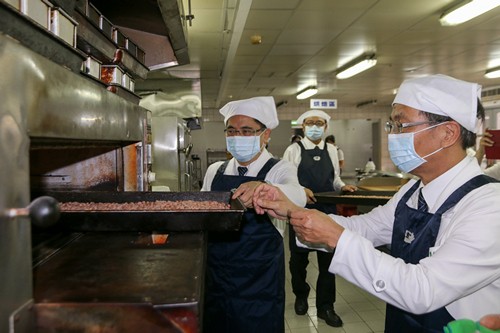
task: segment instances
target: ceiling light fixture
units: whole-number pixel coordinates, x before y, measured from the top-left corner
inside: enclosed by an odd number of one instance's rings
[[[345,65],[336,70],[337,73],[336,76],[339,79],[346,79],[358,74],[376,65],[377,61],[375,54],[363,54]]]
[[[318,92],[318,90],[316,86],[310,86],[302,90],[297,93],[296,98],[300,100],[308,98],[314,95]]]
[[[440,17],[439,21],[442,26],[452,26],[460,24],[470,20],[500,5],[500,0],[473,0],[462,2],[458,7],[454,7],[450,10],[446,12]]]
[[[498,67],[493,68],[486,70],[484,77],[491,79],[496,78],[500,78],[500,66]]]

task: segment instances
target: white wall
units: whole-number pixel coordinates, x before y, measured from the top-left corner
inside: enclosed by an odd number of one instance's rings
[[[345,164],[343,172],[352,173],[355,168],[363,168],[370,157],[373,157],[372,130],[372,121],[356,119],[351,119],[349,120],[340,120],[330,121],[330,125],[327,131],[327,135],[331,134],[335,135],[337,145],[343,150],[345,157]]]

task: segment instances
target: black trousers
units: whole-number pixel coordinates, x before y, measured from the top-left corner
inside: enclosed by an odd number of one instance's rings
[[[336,299],[336,292],[335,275],[328,271],[334,253],[310,250],[298,247],[296,246],[295,233],[292,226],[289,227],[289,238],[290,258],[289,267],[291,274],[292,289],[296,297],[301,298],[307,298],[310,291],[310,287],[306,281],[307,273],[306,269],[309,262],[309,252],[316,253],[319,271],[318,278],[316,282],[316,306],[318,310],[322,310],[331,309]]]

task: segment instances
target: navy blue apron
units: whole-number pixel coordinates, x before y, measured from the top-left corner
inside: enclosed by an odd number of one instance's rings
[[[284,331],[285,272],[283,239],[266,214],[262,215],[256,215],[253,209],[249,209],[244,215],[240,232],[210,233],[207,254],[207,264],[204,307],[204,333],[215,333],[276,332],[280,333]],[[223,175],[228,162],[225,162],[218,170],[211,184],[212,191],[226,191],[237,188],[240,184],[251,181],[264,181],[266,174],[280,160],[270,159],[259,172],[256,177]]]
[[[335,171],[325,143],[323,150],[316,146],[314,149],[306,150],[301,141],[296,143],[301,147],[301,161],[298,167],[298,180],[301,185],[310,189],[314,193],[334,191],[333,183]],[[306,269],[309,261],[308,254],[311,250],[297,246],[295,238],[296,234],[291,226],[289,229],[289,245],[291,253],[290,260],[290,268],[292,280],[292,288],[295,295],[300,298],[307,298],[310,288],[306,281],[307,273]],[[333,253],[317,251],[319,273],[316,288],[316,305],[319,310],[331,309],[335,300],[335,276],[328,271],[331,261],[333,257]],[[316,203],[306,205],[307,208],[316,209],[328,214],[336,214],[336,206],[330,204]]]
[[[417,264],[420,260],[429,256],[429,249],[435,245],[440,225],[442,215],[457,204],[464,196],[473,190],[491,182],[497,182],[492,178],[484,175],[480,175],[473,178],[454,191],[450,196],[434,214],[408,207],[406,202],[419,187],[420,181],[416,182],[405,194],[397,205],[391,245],[391,254],[395,257],[403,259],[406,263]],[[415,315],[387,303],[385,329],[385,333],[442,333],[445,326],[454,319],[444,307],[422,315]]]

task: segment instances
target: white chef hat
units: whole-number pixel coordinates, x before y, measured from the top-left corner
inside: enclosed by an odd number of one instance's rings
[[[297,123],[300,124],[302,124],[303,123],[305,119],[312,117],[318,117],[324,119],[327,123],[331,118],[328,114],[323,111],[319,110],[309,110],[304,113],[297,119]]]
[[[277,127],[279,123],[274,98],[270,96],[264,96],[262,97],[256,97],[242,100],[232,101],[228,103],[220,109],[220,113],[224,116],[224,123],[227,124],[228,119],[236,115],[244,115],[255,119],[259,121],[269,129],[273,129]]]
[[[468,130],[475,133],[477,132],[477,101],[481,96],[481,86],[477,84],[464,81],[439,74],[424,77],[406,80],[402,83],[392,104],[398,103],[426,112],[450,117]]]

